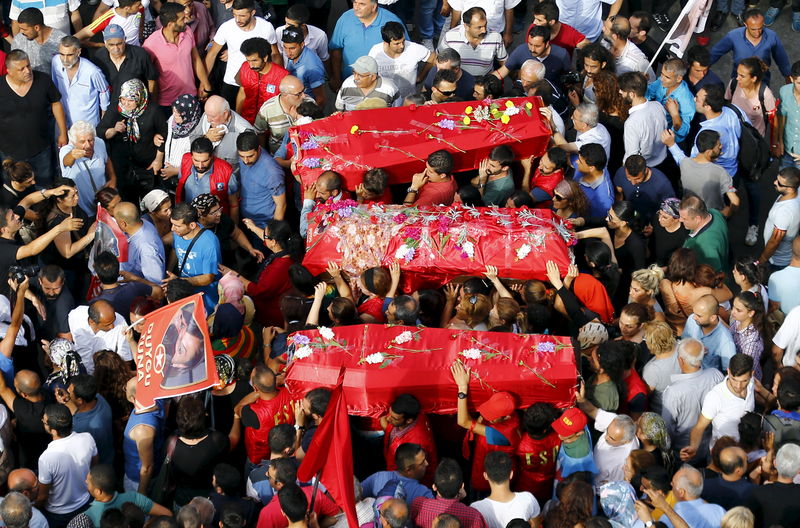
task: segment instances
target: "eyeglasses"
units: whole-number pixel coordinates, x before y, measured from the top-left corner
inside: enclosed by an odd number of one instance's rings
[[[796,187],[788,185],[781,183],[779,179],[777,178],[776,177],[775,182],[778,187],[789,188],[795,189]]]
[[[280,92],[284,95],[298,97],[302,96],[304,93],[304,91],[301,91],[296,93],[286,92]]]
[[[565,200],[565,197],[561,195],[557,194],[554,194],[554,200]]]

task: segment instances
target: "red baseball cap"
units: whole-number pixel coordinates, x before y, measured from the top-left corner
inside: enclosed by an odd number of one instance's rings
[[[559,436],[564,437],[571,436],[583,430],[588,422],[586,416],[580,409],[573,407],[568,409],[557,419],[552,424],[553,428]]]
[[[515,408],[515,404],[513,396],[507,392],[497,392],[477,408],[478,412],[487,420],[491,422],[513,413]]]

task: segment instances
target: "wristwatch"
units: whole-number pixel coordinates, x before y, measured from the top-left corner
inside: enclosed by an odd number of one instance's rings
[[[418,189],[414,189],[413,187],[409,187],[407,190],[407,194],[410,193],[416,194],[419,192]]]
[[[459,400],[460,399],[466,399],[467,397],[467,393],[463,392],[458,392],[457,396]]]

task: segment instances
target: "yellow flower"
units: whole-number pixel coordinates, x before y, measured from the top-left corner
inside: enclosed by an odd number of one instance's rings
[[[527,102],[526,101],[525,107],[529,110],[531,110],[533,105],[531,104],[533,103]]]
[[[471,123],[471,119],[468,117],[464,117],[462,121],[464,125],[469,125]]]
[[[506,101],[505,105],[507,108],[511,108],[515,106],[513,102],[509,100],[507,101]]]
[[[505,124],[509,123],[510,119],[511,118],[507,115],[503,114],[500,118],[500,121],[504,124]]]
[[[469,106],[464,110],[465,114],[471,114],[473,111],[473,107],[471,106]]]
[[[359,128],[358,125],[353,125],[350,130],[350,134],[356,134]]]

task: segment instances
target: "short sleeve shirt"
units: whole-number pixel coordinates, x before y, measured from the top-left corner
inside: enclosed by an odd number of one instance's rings
[[[738,441],[739,437],[738,426],[740,419],[745,413],[754,409],[754,383],[752,379],[747,388],[747,393],[744,399],[737,396],[728,389],[727,378],[710,390],[704,399],[701,412],[703,416],[712,421],[712,439],[710,445],[713,446],[717,439],[723,436],[730,436]]]
[[[206,274],[218,275],[218,266],[221,261],[221,252],[219,240],[213,232],[204,232],[199,236],[187,256],[187,249],[191,243],[191,239],[187,240],[182,237],[173,234],[173,243],[178,261],[179,268],[186,259],[180,277],[193,277]],[[196,288],[205,295],[203,295],[204,304],[208,313],[212,312],[219,299],[216,279],[208,285]]]
[[[256,16],[254,28],[249,31],[243,31],[236,23],[234,19],[229,20],[221,25],[218,29],[214,37],[214,42],[220,46],[228,44],[228,59],[224,77],[224,82],[229,85],[237,85],[235,77],[241,66],[245,61],[245,57],[241,51],[241,44],[248,39],[258,37],[266,39],[271,44],[276,44],[278,39],[276,33],[272,24],[260,17]]]
[[[0,151],[7,156],[20,160],[29,159],[50,146],[52,133],[50,116],[52,104],[61,100],[61,95],[49,76],[34,70],[32,83],[27,93],[21,97],[8,85],[7,77],[0,77],[0,131]]]
[[[398,89],[398,98],[403,98],[416,92],[416,82],[419,63],[427,61],[431,52],[422,45],[406,40],[404,52],[400,56],[393,58],[386,54],[384,50],[384,44],[380,43],[373,46],[368,54],[377,61],[379,75],[392,81]]]
[[[462,13],[473,7],[482,7],[486,13],[488,29],[490,31],[501,33],[505,30],[505,21],[504,14],[506,9],[512,9],[520,3],[520,0],[451,0],[450,5],[453,10]]]

